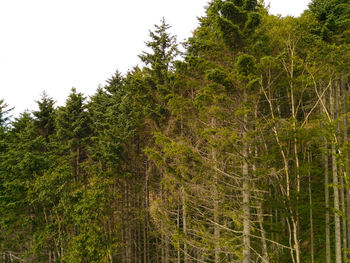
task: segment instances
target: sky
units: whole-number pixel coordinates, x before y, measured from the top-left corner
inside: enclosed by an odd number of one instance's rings
[[[180,42],[189,37],[198,24],[197,17],[203,16],[207,0],[130,0],[124,1],[118,0],[0,0],[0,99],[4,99],[6,103],[15,108],[13,112],[15,116],[27,109],[32,110],[37,110],[36,101],[44,91],[57,101],[56,105],[63,105],[72,87],[88,96],[93,94],[99,85],[104,85],[106,80],[117,70],[126,73],[128,69],[141,64],[138,57],[146,48],[144,42],[149,40],[149,30],[163,18],[172,26],[171,33],[175,34]],[[265,0],[266,4],[270,2],[270,13],[277,14],[298,16],[307,6],[309,0]]]

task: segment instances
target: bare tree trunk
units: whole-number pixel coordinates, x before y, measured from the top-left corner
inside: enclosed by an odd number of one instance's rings
[[[328,148],[328,143],[326,137],[324,140],[324,146],[326,153],[323,153],[324,167],[324,178],[325,200],[325,220],[326,250],[326,263],[330,263],[331,261],[330,237],[330,215],[329,210],[330,212],[329,195],[329,174],[328,169],[329,171],[328,156],[327,152]]]
[[[146,263],[147,263],[147,231],[146,222],[143,227],[143,262]],[[145,210],[145,207],[144,208]]]
[[[139,219],[138,228],[138,259],[138,263],[142,263],[142,244],[143,246],[142,239],[142,231],[143,225]],[[140,220],[142,217],[142,199],[139,193],[138,198],[138,207],[140,216]],[[113,263],[113,261],[111,262]]]
[[[285,176],[286,185],[284,190],[281,185],[281,187],[282,193],[286,196],[287,202],[287,208],[291,214],[291,209],[289,205],[290,201],[290,190],[291,186],[288,161],[286,153],[282,143],[281,143],[277,127],[275,124],[272,126],[272,130],[277,144],[280,150],[281,155],[283,160],[283,165]],[[291,259],[293,263],[296,263],[295,254],[294,256],[295,247],[293,251],[292,246],[293,248],[292,242],[292,238],[295,239],[296,233],[294,229],[295,224],[293,224],[293,231],[290,223],[290,219],[294,220],[292,215],[291,218],[285,218],[285,220],[288,226],[289,238],[290,251]],[[273,120],[275,119],[274,106],[272,100],[270,96],[270,91],[269,89],[267,93],[263,85],[260,86],[264,95],[269,105],[271,116]],[[269,82],[267,86],[270,90],[271,87],[271,83]],[[298,245],[298,243],[293,245],[299,250]],[[261,78],[261,84],[264,82]],[[292,237],[293,235],[294,233],[294,237]],[[276,211],[277,213],[277,208]]]
[[[338,186],[339,188],[338,171],[337,165],[336,148],[336,136],[334,136],[334,141],[331,145],[332,163],[333,184],[334,198],[334,207],[335,211],[334,215],[335,231],[335,249],[336,263],[342,263],[342,255],[341,238],[341,234],[340,217],[338,213],[340,211],[339,198],[339,191]],[[335,118],[335,112],[334,97],[332,89],[331,88],[330,99],[330,104],[331,114],[334,121]]]
[[[150,262],[149,243],[149,177],[150,169],[149,164],[146,160],[146,169],[145,186],[144,209],[144,217],[145,221],[144,228],[144,263],[148,263]]]
[[[263,207],[262,209],[263,203],[263,194],[261,194],[261,200],[258,201],[257,209],[257,213],[260,231],[261,232],[262,254],[262,259],[264,263],[269,263],[270,261],[268,253],[267,242],[266,244],[267,237],[266,232],[264,226],[264,222]],[[256,172],[257,168],[256,165],[256,161],[258,157],[258,149],[256,145],[254,148],[254,155],[255,159],[252,166],[253,175],[256,176]],[[254,108],[254,122],[257,123],[258,119],[258,107],[259,103],[257,102]],[[255,128],[255,132],[259,131],[258,130],[256,126]],[[253,182],[253,186],[255,190],[256,188]],[[271,218],[273,218],[272,211],[271,213]]]
[[[349,169],[349,158],[348,151],[345,151],[344,162],[344,173],[345,183],[344,188],[345,186],[346,204],[346,217],[350,219],[350,196],[349,181],[348,177]],[[344,117],[343,120],[343,131],[344,135],[343,140],[344,138],[344,143],[348,143],[348,122],[347,117],[348,119],[347,112],[347,91],[344,91],[343,108]],[[350,220],[347,220],[347,246],[344,248],[348,249],[350,246]]]
[[[160,224],[160,228],[161,244],[161,263],[165,263],[165,248],[166,250],[165,243],[165,239],[164,230],[163,221],[161,221]],[[164,199],[163,195],[164,193],[162,186],[160,186],[160,195],[161,203],[165,202]]]
[[[345,217],[346,213],[345,198],[344,188],[345,189],[343,173],[344,175],[344,167],[340,166],[340,174],[339,178],[340,182],[340,194],[341,210],[343,215],[342,218],[342,235],[343,255],[344,259],[343,257],[344,262],[347,262],[347,254],[346,250],[347,246],[347,225]],[[343,101],[341,99],[341,84],[340,82],[337,86],[336,91],[336,101],[335,105],[336,111],[336,117],[338,117],[343,111],[342,107],[343,103],[340,104],[339,101]],[[341,141],[342,137],[341,132],[341,125],[338,121],[336,131],[338,135],[339,139],[337,140]],[[344,140],[343,143],[345,142]]]
[[[217,155],[214,148],[213,150],[212,148],[212,157],[214,164],[214,179],[212,192],[213,194],[212,198],[213,200],[213,207],[214,209],[213,214],[213,218],[215,223],[213,227],[214,227],[214,261],[215,263],[219,263],[220,261],[220,246],[219,242],[220,236],[220,230],[219,226],[220,222],[219,211],[219,196],[218,187],[217,159]],[[211,121],[211,128],[215,129],[216,127],[216,122],[214,118],[212,118]]]
[[[132,225],[133,220],[130,219],[135,215],[131,214],[133,209],[132,204],[131,198],[132,196],[132,190],[130,185],[128,182],[127,189],[127,193],[128,217],[128,221],[126,222],[130,222],[128,225],[128,250],[129,257],[128,262],[131,263],[132,263],[133,249],[133,245],[134,245],[132,237],[133,237],[133,229],[134,225]]]
[[[125,201],[126,197],[125,192],[125,187],[126,187],[124,182],[122,182],[121,199],[122,197],[121,214],[121,220],[122,224],[121,235],[121,240],[123,245],[122,250],[122,263],[126,263],[127,262],[127,258],[126,239],[126,223],[125,225],[126,219],[125,215],[126,217]]]
[[[267,243],[266,242],[267,238],[266,236],[266,232],[263,225],[264,219],[263,214],[262,203],[264,202],[260,201],[258,205],[258,218],[261,234],[262,240],[261,238],[262,245],[263,259],[264,263],[269,263],[270,261],[268,253]]]
[[[247,135],[246,130],[247,127],[243,127],[242,137],[243,141],[243,152],[242,150],[243,158],[242,166],[243,186],[243,201],[242,205],[243,215],[243,259],[242,263],[251,263],[251,243],[250,236],[251,232],[250,209],[250,185],[248,165],[248,143],[246,140]],[[248,117],[245,113],[244,120],[244,126],[246,126]],[[244,104],[247,100],[246,90],[244,90]]]
[[[250,195],[249,184],[249,180],[245,179],[243,179],[243,217],[244,215],[243,222],[243,242],[244,246],[243,253],[243,259],[242,263],[249,263],[251,262],[250,257],[251,259],[250,246],[251,248],[250,235],[251,230],[250,219]],[[243,176],[248,176],[248,165],[246,161],[244,161],[243,168]],[[242,151],[245,155],[246,150]]]
[[[343,176],[340,176],[340,191],[341,207],[342,213],[344,216],[342,216],[342,234],[343,252],[344,262],[347,262],[347,254],[346,250],[347,246],[347,225],[345,215],[346,215],[345,199],[344,186],[344,180]]]
[[[167,237],[165,237],[165,263],[169,262],[169,242]]]
[[[324,151],[322,154],[323,163],[324,167],[324,182],[325,204],[325,224],[326,254],[326,263],[330,263],[331,261],[331,253],[330,232],[330,205],[329,184],[329,168],[328,147],[328,142],[326,137],[324,137]],[[326,97],[322,97],[322,105],[326,105]],[[326,113],[326,109],[323,107],[321,107],[321,111],[322,113]]]
[[[309,208],[310,228],[310,249],[311,259],[311,263],[314,263],[314,236],[313,217],[313,209],[312,190],[312,181],[310,169],[309,168],[308,174],[308,178],[309,182],[308,186],[309,196]],[[308,160],[310,166],[311,164],[310,151],[309,153],[308,151]]]
[[[181,263],[181,244],[180,240],[178,240],[177,249],[177,263]],[[180,202],[179,202],[177,214],[177,228],[179,231],[180,227]]]
[[[291,108],[293,120],[294,151],[294,155],[296,168],[297,192],[297,200],[296,215],[292,217],[293,229],[294,243],[294,247],[296,255],[296,263],[300,263],[300,255],[299,232],[299,215],[298,208],[300,188],[301,183],[300,178],[298,150],[297,147],[296,122],[297,121],[296,116],[297,112],[295,107],[294,84],[294,63],[293,56],[294,58],[295,48],[294,44],[290,40],[289,46],[289,50],[290,54],[291,62],[289,70],[289,75],[290,79],[289,82],[290,88],[291,104]]]
[[[220,230],[218,226],[218,225],[215,224],[214,227],[214,240],[215,244],[214,251],[215,263],[219,263],[220,261],[220,246],[219,242],[220,236]],[[216,182],[215,182],[214,197],[215,198],[214,203],[214,222],[219,224],[219,207],[217,183],[217,174],[216,173],[215,180]]]
[[[181,189],[182,207],[182,217],[183,229],[184,239],[185,239],[183,243],[184,247],[184,263],[188,263],[188,255],[187,240],[187,214],[186,197],[186,193],[184,188],[182,186]]]

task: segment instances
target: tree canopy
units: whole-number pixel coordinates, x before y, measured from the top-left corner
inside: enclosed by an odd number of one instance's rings
[[[271,15],[261,0],[211,0],[191,37],[183,44],[185,51],[179,52],[179,44],[164,18],[150,31],[145,50],[139,57],[143,63],[124,74],[117,71],[90,98],[73,88],[63,106],[56,106],[55,100],[44,92],[37,102],[37,110],[24,112],[16,117],[11,117],[11,109],[4,100],[0,100],[0,262],[121,263],[184,263],[259,262],[263,263],[346,262],[350,261],[350,196],[349,129],[350,3],[345,0],[313,0],[300,17],[283,17]]]

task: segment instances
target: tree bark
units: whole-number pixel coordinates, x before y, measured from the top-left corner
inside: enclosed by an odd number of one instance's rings
[[[182,218],[183,228],[184,240],[183,244],[184,248],[184,263],[188,263],[188,255],[187,238],[187,214],[186,197],[186,193],[184,188],[182,187],[181,188],[182,209]]]
[[[340,165],[339,171],[340,169],[340,174],[339,178],[340,182],[340,198],[342,215],[342,238],[343,254],[343,258],[344,262],[347,262],[347,254],[346,250],[347,246],[347,225],[345,217],[346,213],[345,198],[344,188],[345,189],[343,173],[344,175],[344,167]],[[342,102],[340,105],[339,101],[341,101],[341,87],[338,83],[336,90],[336,116],[338,117],[342,112]],[[339,121],[337,124],[337,132],[339,139],[337,140],[341,141],[342,136],[341,131],[341,124]],[[344,140],[343,143],[345,142]]]
[[[348,177],[349,169],[349,156],[348,151],[345,151],[344,162],[344,171],[345,185],[346,205],[346,217],[350,219],[350,196],[349,181]],[[347,104],[347,91],[344,91],[343,108],[344,117],[343,118],[343,129],[344,143],[348,143],[348,125]],[[347,220],[347,244],[346,248],[348,249],[350,246],[350,220]]]
[[[326,263],[330,263],[331,261],[331,257],[330,238],[330,216],[329,191],[329,174],[328,169],[329,171],[328,154],[327,155],[328,147],[328,143],[326,138],[324,138],[324,143],[325,153],[323,153],[324,169],[324,180],[325,200],[325,225],[326,245]]]
[[[331,252],[330,231],[330,205],[329,184],[329,168],[328,147],[328,141],[326,137],[324,137],[324,141],[323,144],[324,150],[322,154],[323,163],[324,169],[324,183],[325,205],[325,225],[326,255],[326,263],[330,263],[331,261]],[[326,96],[320,99],[322,99],[322,105],[326,105]],[[325,107],[321,107],[321,113],[325,114],[327,113]]]
[[[267,246],[266,239],[267,241],[266,232],[263,225],[264,219],[263,214],[262,203],[264,202],[260,201],[258,205],[258,218],[261,235],[262,239],[261,238],[262,246],[262,252],[264,263],[268,263],[270,262]]]
[[[243,201],[242,205],[243,215],[243,246],[244,244],[243,253],[243,259],[242,263],[251,263],[251,243],[250,236],[251,232],[250,209],[250,185],[248,165],[248,144],[247,140],[246,127],[243,127],[242,137],[243,141],[243,149],[242,153],[243,157],[242,164],[243,188]],[[244,120],[244,126],[246,126],[248,117],[245,113]],[[244,90],[244,102],[247,102],[247,97],[246,90]]]
[[[293,122],[292,124],[293,128],[294,154],[296,169],[297,191],[297,196],[296,215],[292,217],[293,229],[294,243],[294,247],[296,255],[296,263],[300,263],[300,255],[299,232],[299,216],[298,207],[301,181],[300,180],[299,161],[297,145],[296,122],[297,121],[296,114],[297,114],[295,105],[294,86],[294,65],[295,45],[290,39],[288,42],[288,48],[291,61],[289,69],[289,75],[290,79],[289,81],[291,102],[291,107]],[[287,70],[287,66],[286,67]]]
[[[339,198],[339,188],[338,190],[339,185],[338,170],[337,164],[336,147],[337,142],[336,141],[336,136],[334,136],[334,141],[332,141],[331,147],[332,169],[333,181],[334,203],[334,207],[335,211],[334,213],[335,235],[335,251],[336,263],[342,263],[342,256],[341,235],[341,229],[339,211],[340,211]],[[330,97],[330,104],[331,114],[333,121],[335,118],[335,107],[334,100],[335,100],[332,89],[331,88]]]
[[[310,229],[310,249],[311,259],[311,263],[314,263],[314,236],[313,217],[313,209],[312,190],[312,181],[310,169],[309,167],[308,174],[308,181],[309,203],[309,211]],[[308,152],[308,159],[309,165],[311,165],[310,154],[310,152]]]

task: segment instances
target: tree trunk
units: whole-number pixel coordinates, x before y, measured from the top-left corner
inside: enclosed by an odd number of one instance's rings
[[[183,244],[184,248],[184,263],[188,263],[188,255],[187,240],[187,215],[186,198],[186,193],[183,187],[181,187],[182,208],[182,218],[183,228],[184,240]]]
[[[323,163],[324,167],[324,182],[325,204],[325,225],[326,255],[326,263],[330,263],[331,261],[331,252],[330,231],[330,205],[329,184],[329,168],[328,147],[328,141],[326,137],[324,137],[324,151],[322,154]],[[322,97],[322,104],[326,106],[326,97]],[[321,107],[321,113],[327,114],[326,113],[326,109],[323,107]]]
[[[348,151],[345,151],[344,162],[344,170],[346,201],[346,217],[349,219],[350,217],[350,196],[349,181],[348,177],[349,169],[349,158]],[[347,110],[347,91],[344,91],[343,108],[344,117],[343,120],[343,127],[344,143],[348,143],[348,122],[347,117],[348,119]],[[345,248],[349,249],[350,245],[350,220],[348,220],[347,221],[347,245]]]
[[[178,239],[177,250],[177,263],[181,263],[181,244],[180,239]],[[180,231],[180,208],[181,204],[180,203],[180,199],[179,201],[177,215],[177,230]]]
[[[347,254],[346,250],[347,246],[347,224],[345,216],[346,215],[345,199],[344,186],[344,180],[343,176],[340,176],[340,191],[341,207],[342,213],[344,216],[342,216],[342,234],[343,252],[344,262],[347,262]]]
[[[144,228],[144,263],[146,263],[150,262],[149,243],[149,228],[150,230],[149,223],[149,181],[150,167],[148,162],[146,160],[146,174],[145,181],[145,185],[144,209],[144,217],[145,221]]]
[[[263,214],[262,203],[264,202],[260,201],[259,201],[257,214],[258,212],[258,218],[261,235],[262,249],[262,254],[264,263],[268,263],[270,262],[267,246],[266,239],[267,241],[266,232],[263,225],[264,219]]]
[[[299,232],[299,216],[298,207],[301,181],[300,180],[299,161],[297,145],[298,144],[296,130],[297,112],[296,112],[294,92],[294,61],[293,59],[295,50],[295,46],[291,42],[290,48],[290,52],[291,62],[289,72],[290,76],[290,80],[289,82],[290,86],[291,106],[292,115],[293,121],[293,128],[294,154],[296,169],[297,190],[297,194],[296,215],[292,217],[293,229],[294,243],[294,247],[296,255],[296,263],[300,263],[300,255]]]
[[[243,156],[242,163],[243,189],[243,202],[242,204],[243,216],[243,259],[242,263],[251,263],[251,243],[250,236],[251,232],[250,209],[250,185],[248,165],[248,142],[246,141],[247,137],[246,131],[246,127],[243,127],[242,135],[243,143],[243,150],[242,152]],[[244,120],[244,126],[246,126],[248,117],[245,113]],[[244,103],[246,103],[247,99],[246,89],[244,92]]]
[[[336,146],[336,136],[334,136],[334,140],[331,145],[332,169],[333,181],[334,203],[334,207],[335,211],[334,213],[335,235],[335,253],[336,259],[335,263],[342,263],[342,258],[341,235],[341,231],[339,211],[340,211],[339,198],[339,191],[338,186],[339,188],[338,171],[337,165]],[[330,99],[330,106],[332,118],[334,121],[335,117],[335,110],[334,97],[332,89],[331,88]]]
[[[213,227],[214,227],[214,261],[215,263],[219,263],[220,261],[220,243],[219,245],[220,234],[219,223],[220,225],[219,208],[219,194],[218,187],[217,159],[217,155],[215,149],[212,149],[212,158],[214,165],[214,174],[213,191],[212,190],[213,196],[212,195],[213,203],[213,207],[214,209],[213,214],[213,218],[215,223]],[[215,120],[213,117],[211,120],[211,129],[215,129],[217,125]]]
[[[340,186],[340,200],[342,216],[342,241],[344,262],[347,262],[347,254],[345,250],[347,247],[347,225],[345,217],[346,213],[345,198],[344,188],[345,189],[343,173],[344,175],[344,167],[340,166],[339,170],[340,170],[339,174]],[[338,118],[341,114],[343,112],[342,105],[344,103],[339,103],[339,101],[343,101],[341,99],[341,84],[340,82],[337,86],[336,91],[336,101],[335,105],[336,111],[336,117]],[[343,138],[341,131],[341,124],[342,123],[338,122],[336,132],[338,136],[338,139],[341,143],[342,136]],[[342,142],[345,143],[345,141]]]
[[[329,210],[330,212],[329,195],[329,174],[328,169],[329,171],[328,156],[327,152],[328,148],[328,143],[326,137],[324,140],[324,144],[325,152],[327,153],[323,153],[324,167],[324,177],[325,201],[325,225],[326,245],[326,263],[330,263],[331,261],[330,237],[330,215]]]
[[[263,205],[263,194],[261,194],[261,200],[258,201],[257,212],[258,219],[261,235],[262,255],[262,259],[264,263],[269,263],[270,261],[268,253],[267,242],[266,244],[267,237],[266,233],[263,222],[264,224]],[[257,169],[255,160],[258,158],[258,149],[255,145],[254,150],[254,155],[255,159],[253,164],[252,167],[253,175],[256,176],[256,169]],[[256,103],[254,114],[255,122],[257,122],[258,118],[258,106],[257,108],[258,103]],[[257,189],[254,184],[253,182],[253,185],[254,189]],[[273,218],[272,211],[271,213],[271,218]],[[257,132],[257,130],[255,127],[255,131]]]
[[[314,263],[314,236],[313,217],[313,209],[312,190],[312,181],[310,169],[309,167],[308,174],[308,181],[309,201],[309,207],[310,233],[310,249],[311,259],[311,263]],[[310,152],[308,152],[308,159],[309,165],[311,165],[310,154]]]
[[[214,251],[215,263],[219,263],[220,261],[220,246],[219,242],[220,236],[220,230],[218,226],[218,225],[215,224],[214,227],[214,240],[215,244]],[[214,201],[214,222],[218,224],[220,223],[219,220],[219,208],[218,191],[217,187],[218,187],[217,177],[217,173],[215,171],[214,195],[215,200]]]

